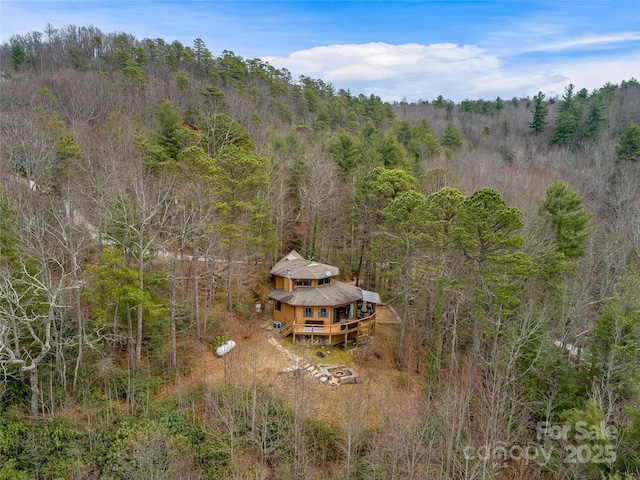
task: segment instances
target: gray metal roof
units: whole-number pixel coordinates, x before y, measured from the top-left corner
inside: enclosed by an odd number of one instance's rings
[[[282,289],[274,289],[269,292],[269,298],[294,306],[335,306],[349,303],[363,299],[363,291],[358,287],[334,280],[332,284],[315,287],[295,287],[291,293],[286,292]]]
[[[339,275],[339,271],[338,267],[328,265],[305,259],[301,256],[296,251],[292,251],[280,261],[271,269],[270,274],[281,277],[288,277],[294,279],[317,279],[331,277]]]
[[[376,292],[366,290],[362,290],[362,296],[364,301],[371,303],[378,304],[382,304],[379,294]]]

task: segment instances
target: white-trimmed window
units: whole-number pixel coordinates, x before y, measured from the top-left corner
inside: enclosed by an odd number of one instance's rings
[[[314,316],[313,313],[313,308],[311,307],[304,307],[303,313],[303,317],[307,318],[311,318]]]
[[[318,313],[319,318],[328,318],[328,308],[326,307],[320,307]]]

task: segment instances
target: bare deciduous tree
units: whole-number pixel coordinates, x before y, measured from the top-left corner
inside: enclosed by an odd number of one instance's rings
[[[64,284],[67,274],[61,269],[62,265],[41,260],[29,265],[20,261],[19,270],[3,265],[0,280],[0,363],[4,372],[10,372],[13,365],[17,366],[22,373],[29,373],[31,394],[30,411],[33,416],[38,415],[40,398],[39,371],[52,348],[54,324],[68,307],[66,301]]]

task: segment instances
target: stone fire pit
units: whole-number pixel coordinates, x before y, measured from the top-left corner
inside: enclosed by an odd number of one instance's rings
[[[326,378],[326,381],[332,384],[338,383],[339,384],[343,384],[358,383],[359,379],[357,372],[353,369],[344,365],[336,365],[320,364],[318,366],[319,372],[314,375],[323,382],[322,378]]]

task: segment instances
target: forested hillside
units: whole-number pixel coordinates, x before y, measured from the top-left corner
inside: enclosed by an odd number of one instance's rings
[[[563,97],[451,101],[440,96],[416,103],[386,103],[376,96],[354,95],[315,78],[297,78],[258,59],[244,59],[227,50],[214,55],[199,38],[190,46],[121,33],[106,34],[93,27],[49,28],[13,38],[0,49],[0,479],[256,478],[384,479],[433,478],[611,479],[640,478],[640,83],[634,79],[590,91],[568,84]],[[257,373],[235,376],[229,361],[217,365],[225,371],[219,382],[192,381],[204,350],[224,342],[232,329],[255,322],[254,304],[267,304],[271,266],[293,248],[306,257],[339,267],[342,279],[375,291],[398,312],[400,322],[392,332],[387,391],[374,382],[341,386],[331,394],[346,399],[349,414],[331,420],[307,409],[302,379],[292,378],[292,397],[281,398],[272,380]],[[375,338],[350,352],[356,369],[379,364],[388,345]]]

